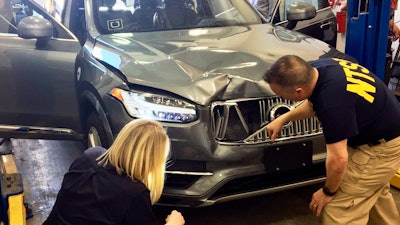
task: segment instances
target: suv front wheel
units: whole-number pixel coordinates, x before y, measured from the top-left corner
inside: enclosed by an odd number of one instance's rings
[[[102,125],[101,121],[98,116],[95,112],[92,112],[87,118],[84,143],[87,148],[93,147],[96,146],[102,146],[108,149],[109,145],[109,144],[107,140],[107,137],[104,126]]]

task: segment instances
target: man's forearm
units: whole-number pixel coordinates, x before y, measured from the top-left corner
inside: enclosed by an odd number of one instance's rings
[[[332,144],[328,144],[327,147],[326,171],[326,181],[325,186],[332,192],[337,191],[344,177],[346,170],[348,161],[347,144],[347,140],[345,140]]]
[[[313,116],[314,116],[314,114],[313,109],[311,104],[308,100],[304,100],[301,104],[294,109],[287,113],[286,113],[283,115],[285,122],[294,121],[309,118]]]
[[[343,179],[346,169],[347,165],[347,160],[346,162],[342,161],[327,160],[326,165],[326,181],[325,185],[330,191],[334,192],[338,190],[341,183]]]

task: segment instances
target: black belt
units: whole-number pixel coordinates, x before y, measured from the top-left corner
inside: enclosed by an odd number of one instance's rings
[[[378,140],[370,141],[368,144],[368,145],[373,146],[381,144],[381,140],[383,139],[386,142],[388,142],[400,136],[400,130],[397,131],[389,135],[387,135],[387,136]]]

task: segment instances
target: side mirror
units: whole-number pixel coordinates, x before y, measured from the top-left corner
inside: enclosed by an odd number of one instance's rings
[[[311,19],[315,17],[316,15],[316,10],[314,6],[308,3],[300,2],[295,2],[290,5],[287,10],[287,17],[289,21],[292,20],[300,21],[305,20]]]
[[[314,6],[308,3],[302,2],[295,2],[291,4],[290,4],[287,10],[287,18],[289,22],[287,26],[287,28],[292,29],[295,27],[298,21],[306,20],[314,18],[316,15],[316,10]]]
[[[17,30],[19,37],[26,39],[30,39],[35,38],[39,40],[40,41],[46,41],[50,39],[53,35],[53,26],[51,22],[39,16],[29,16],[24,18],[18,23]]]

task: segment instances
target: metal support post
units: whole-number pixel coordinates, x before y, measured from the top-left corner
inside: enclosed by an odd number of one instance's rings
[[[364,0],[348,0],[348,10],[347,31],[345,52],[358,60],[360,64],[364,66],[373,72],[383,80],[385,75],[386,57],[386,53],[388,41],[389,25],[391,0],[372,0],[368,1]]]

